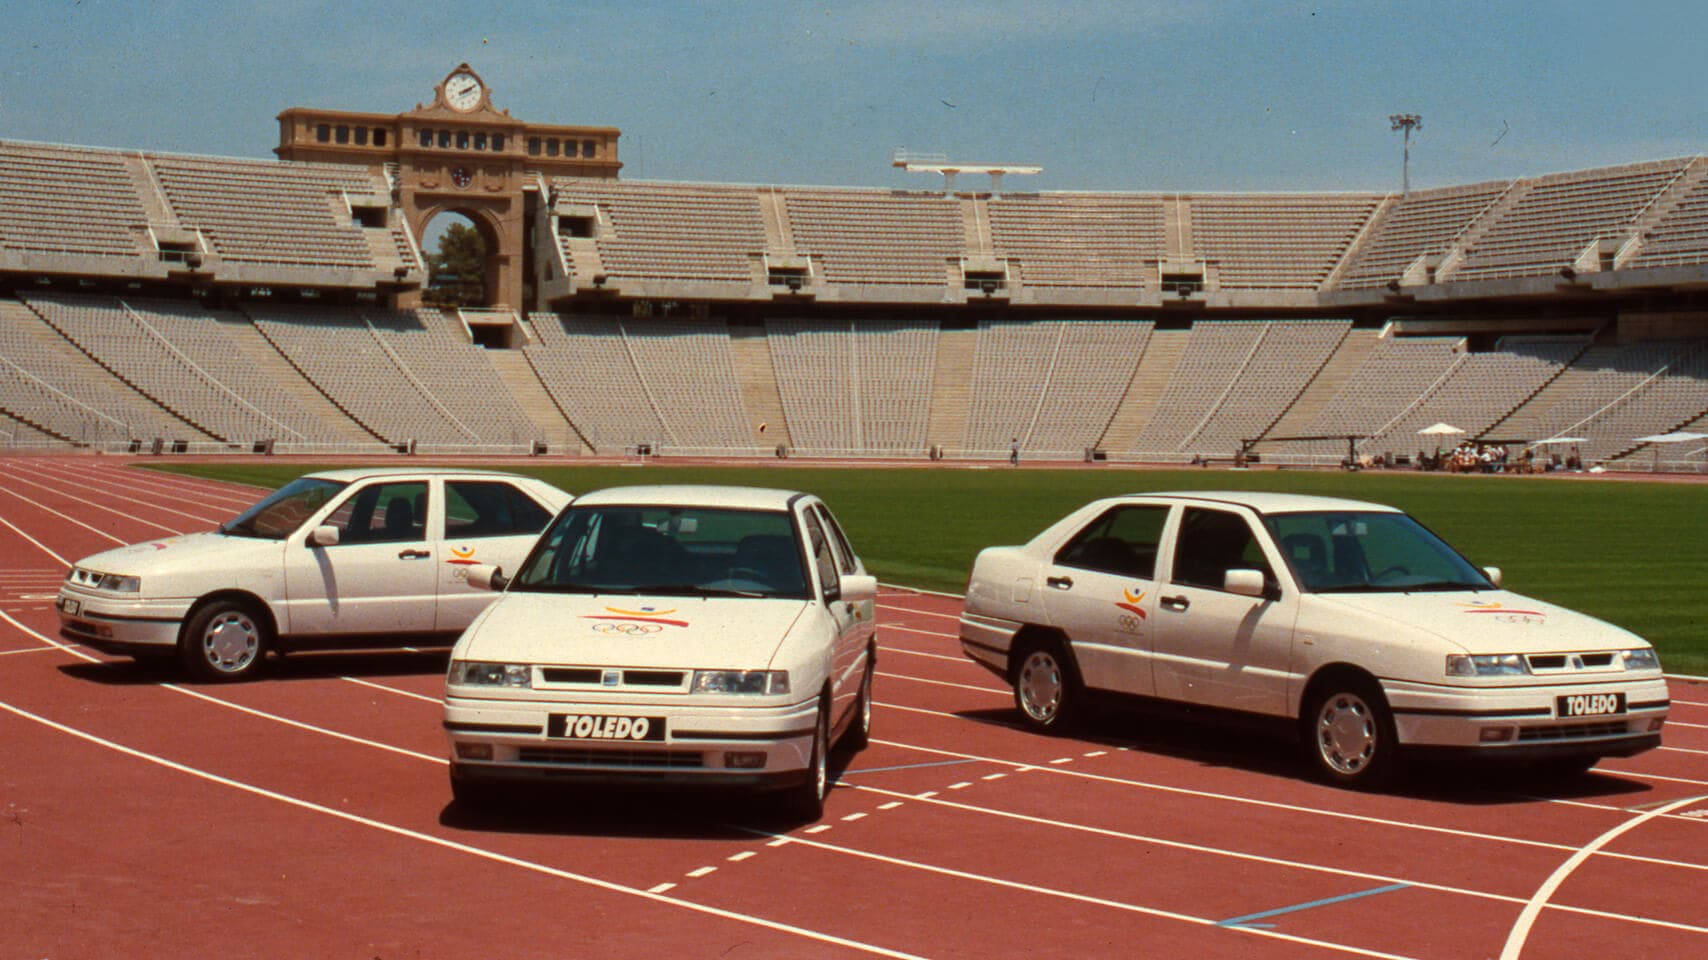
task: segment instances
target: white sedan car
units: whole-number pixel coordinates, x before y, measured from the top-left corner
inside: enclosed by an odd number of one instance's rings
[[[1657,746],[1670,704],[1656,652],[1642,638],[1594,618],[1501,589],[1498,568],[1479,570],[1413,518],[1391,507],[1349,500],[1253,492],[1135,494],[1096,501],[1067,516],[1023,546],[990,548],[978,554],[959,631],[966,655],[1010,681],[1022,716],[1034,728],[1052,730],[1072,719],[1090,695],[1110,694],[1279,722],[1295,731],[1316,769],[1329,781],[1349,785],[1374,782],[1390,770],[1401,751],[1431,751],[1529,761],[1561,773],[1585,770],[1603,756],[1629,756]]]
[[[739,487],[646,486],[608,489],[583,496],[559,516],[512,579],[482,565],[469,578],[506,591],[456,642],[447,679],[444,722],[451,748],[450,786],[458,803],[477,805],[517,782],[606,782],[690,784],[781,790],[790,815],[817,818],[828,786],[828,753],[833,742],[863,748],[870,728],[876,586],[825,504],[809,494]]]
[[[491,594],[466,582],[468,568],[482,562],[513,564],[525,556],[540,532],[573,497],[550,484],[528,477],[485,471],[367,467],[314,473],[295,479],[212,532],[168,537],[110,550],[80,560],[68,573],[57,600],[62,636],[101,649],[141,656],[175,653],[193,676],[210,681],[244,680],[259,668],[267,651],[317,646],[420,642],[423,638],[454,637],[491,602]]]

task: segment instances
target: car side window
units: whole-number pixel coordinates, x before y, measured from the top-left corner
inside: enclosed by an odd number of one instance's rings
[[[446,485],[445,535],[447,539],[457,539],[539,533],[550,521],[552,515],[509,483],[488,481],[448,481]]]
[[[812,556],[822,588],[828,591],[833,590],[839,582],[839,572],[837,563],[821,524],[814,511],[808,510],[802,513]]]
[[[1158,546],[1170,508],[1165,505],[1115,506],[1085,528],[1058,551],[1055,559],[1057,564],[1139,579],[1153,579]]]
[[[820,519],[826,532],[841,573],[851,575],[856,574],[855,556],[838,524],[823,505],[814,505],[813,511]]]
[[[1217,590],[1224,590],[1225,574],[1232,569],[1254,569],[1263,573],[1267,586],[1275,583],[1274,575],[1260,545],[1244,517],[1230,512],[1189,507],[1184,514],[1177,539],[1172,577],[1174,583]]]
[[[339,529],[339,544],[421,541],[425,539],[425,526],[429,497],[426,481],[407,481],[371,484],[358,490],[321,523]]]

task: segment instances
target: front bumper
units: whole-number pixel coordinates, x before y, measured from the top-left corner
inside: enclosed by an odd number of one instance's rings
[[[193,603],[191,598],[150,599],[62,587],[55,605],[58,612],[61,637],[100,649],[121,652],[135,651],[141,649],[169,650],[176,645],[182,624]]]
[[[1461,687],[1389,681],[1382,684],[1393,713],[1398,740],[1406,747],[1433,752],[1528,760],[1576,757],[1629,756],[1657,747],[1669,708],[1669,696],[1664,678],[1659,677],[1503,687]],[[1624,694],[1625,713],[1583,717],[1559,717],[1556,702],[1560,696]]]
[[[808,774],[819,701],[815,698],[794,705],[765,707],[719,707],[666,703],[486,700],[447,695],[444,719],[455,777],[467,781],[618,783],[762,788],[783,787],[802,782]],[[553,714],[599,719],[645,717],[664,721],[664,733],[658,740],[643,740],[549,735]]]

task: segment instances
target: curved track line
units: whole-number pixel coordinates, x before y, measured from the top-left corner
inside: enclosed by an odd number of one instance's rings
[[[69,561],[16,526],[4,517],[0,515],[0,522],[51,557],[68,568],[73,564]]]
[[[325,806],[303,799],[232,779],[120,744],[35,714],[0,700],[0,708],[19,717],[116,752],[214,783],[390,834],[515,867],[621,894],[844,947],[880,956],[910,960],[926,960],[915,955],[767,919],[655,893],[518,858]]]
[[[93,526],[29,498],[4,486],[0,486],[0,491],[17,498],[45,512],[61,518],[77,526],[85,529],[117,544],[124,545],[125,541]]]
[[[873,738],[870,742],[903,749],[990,763],[1017,769],[1040,770],[1061,775],[1144,789],[1363,823],[1543,849],[1569,851],[1577,849],[1570,845],[1369,816],[1275,801],[1244,797],[1144,781],[1087,773],[1062,767],[1016,761]],[[1696,863],[1610,852],[1603,855],[1613,858],[1693,870],[1708,871],[1708,863]],[[927,713],[939,712],[875,702],[875,705]]]
[[[1581,864],[1607,844],[1627,832],[1653,819],[1683,807],[1708,799],[1708,795],[1684,798],[1635,817],[1609,830],[1574,853],[1542,884],[1526,905],[1510,932],[1499,960],[1517,960],[1522,952],[1535,919],[1559,887]]]

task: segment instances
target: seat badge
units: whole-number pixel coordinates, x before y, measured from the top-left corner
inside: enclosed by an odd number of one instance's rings
[[[620,685],[621,675],[620,671],[614,670],[605,670],[602,675],[602,685],[608,687],[614,687]]]

